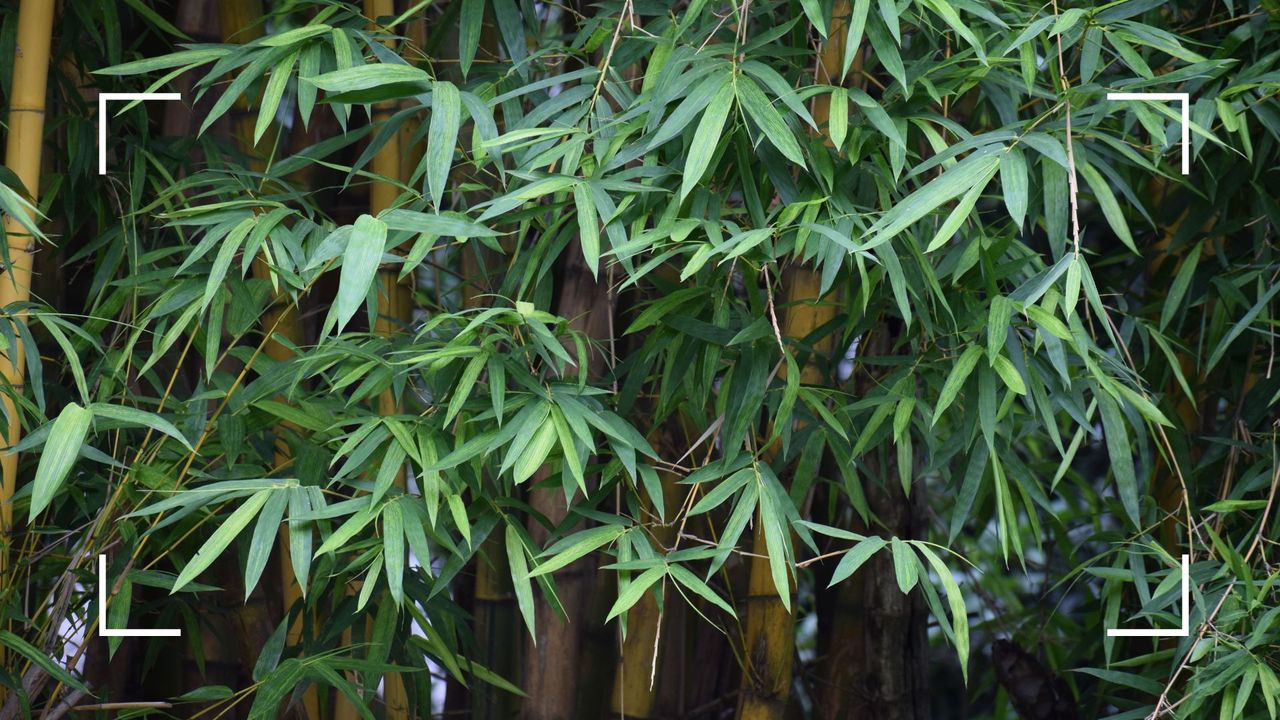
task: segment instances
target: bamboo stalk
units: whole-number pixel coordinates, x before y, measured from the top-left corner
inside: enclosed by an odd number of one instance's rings
[[[742,720],[782,720],[789,700],[795,645],[794,622],[780,596],[772,577],[763,527],[763,518],[757,516],[747,595],[747,618],[744,653],[745,663],[738,717]],[[783,272],[784,337],[795,339],[806,337],[835,318],[836,304],[822,297],[820,274],[799,265],[792,265]],[[828,39],[819,53],[815,79],[821,83],[838,82],[845,51],[845,22],[850,10],[848,0],[839,0],[834,4]],[[819,93],[813,107],[814,119],[826,142],[831,144],[825,128],[830,113],[830,95]],[[819,368],[811,362],[801,366],[801,384],[818,385],[823,379]],[[833,337],[826,335],[814,345],[814,353],[830,355]],[[778,375],[785,378],[785,365]],[[781,591],[794,594],[793,587]]]
[[[661,628],[664,618],[652,593],[646,592],[627,614],[627,635],[623,640],[612,692],[611,711],[614,717],[641,719],[653,718],[658,692],[656,675],[660,661]],[[659,475],[665,504],[664,517],[672,518],[678,509],[679,489],[679,476],[672,472],[660,471]],[[651,531],[657,543],[664,547],[673,547],[677,527],[672,524],[658,524]],[[667,441],[662,425],[655,423],[649,439],[663,457],[674,444]],[[647,513],[656,514],[652,503],[646,498],[644,508]]]
[[[9,111],[5,164],[19,179],[30,194],[29,199],[34,205],[38,199],[47,84],[54,6],[49,0],[22,0],[18,14],[17,39],[14,54],[11,106]],[[28,233],[16,218],[5,217],[4,227],[8,248],[8,265],[0,274],[0,307],[29,301],[35,238]],[[12,500],[17,488],[18,454],[10,451],[0,457],[0,599],[8,593],[11,575],[8,571],[11,533],[14,525]],[[25,367],[23,350],[20,341],[6,353],[0,353],[0,374],[13,393],[22,393]],[[3,448],[11,448],[19,442],[22,430],[17,404],[7,392],[0,396],[6,418]],[[6,651],[0,647],[0,667],[6,664]],[[24,315],[18,315],[18,322],[25,322]],[[33,212],[29,220],[34,221],[38,218]]]

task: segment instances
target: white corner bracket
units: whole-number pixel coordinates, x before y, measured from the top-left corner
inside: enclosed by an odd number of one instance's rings
[[[104,92],[99,94],[98,99],[98,175],[106,175],[107,171],[106,152],[107,102],[116,100],[135,101],[158,100],[181,100],[181,93],[116,93]]]
[[[105,554],[99,554],[98,559],[98,586],[99,634],[105,637],[181,637],[181,629],[166,628],[150,629],[112,629],[107,627],[106,620],[108,585],[107,570],[107,559]]]
[[[1107,637],[1188,637],[1190,633],[1189,620],[1189,557],[1186,553],[1181,558],[1181,628],[1175,629],[1107,629]]]
[[[1146,93],[1110,92],[1106,95],[1108,100],[1125,101],[1179,101],[1181,114],[1181,151],[1182,155],[1181,168],[1181,174],[1190,175],[1190,163],[1191,151],[1189,139],[1189,93],[1162,93],[1156,92]]]

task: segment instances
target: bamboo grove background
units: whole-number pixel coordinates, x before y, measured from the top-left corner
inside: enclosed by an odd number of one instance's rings
[[[5,417],[0,565],[0,717],[499,718],[1276,718],[1280,689],[1276,332],[1280,52],[1274,1],[1031,3],[1014,0],[365,1],[298,0],[24,1],[0,5],[0,93],[7,108],[0,339]],[[183,102],[111,105],[107,176],[97,175],[97,92],[182,91]],[[1109,639],[1105,627],[1178,627],[1178,557],[1191,555],[1190,637]],[[1191,174],[1181,175],[1177,105],[1107,102],[1107,91],[1190,93]],[[178,640],[101,638],[102,627],[181,627]],[[96,555],[108,556],[111,600],[98,616]]]

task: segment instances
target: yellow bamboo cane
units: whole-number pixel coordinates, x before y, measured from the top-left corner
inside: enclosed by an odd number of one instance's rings
[[[20,5],[13,65],[12,95],[9,115],[5,164],[21,181],[30,194],[29,200],[34,204],[38,197],[44,124],[46,91],[54,9],[54,3],[49,0],[22,0]],[[8,264],[0,274],[0,308],[29,301],[34,240],[17,218],[5,217],[4,227],[8,248]],[[17,488],[18,455],[9,451],[0,456],[0,596],[7,592],[10,536],[13,526],[12,498]],[[12,393],[22,392],[25,367],[21,342],[5,352],[0,352],[0,373]],[[21,425],[16,402],[7,392],[0,395],[6,419],[3,448],[7,450],[17,444],[21,436]],[[0,648],[0,665],[5,664],[4,651]]]
[[[789,700],[795,642],[794,622],[782,601],[772,578],[761,517],[757,519],[748,587],[745,662],[742,697],[738,716],[740,720],[782,720]],[[834,318],[835,304],[821,298],[821,278],[817,273],[799,265],[792,265],[783,274],[785,314],[782,332],[788,338],[804,338]],[[827,41],[820,52],[815,76],[818,82],[829,83],[840,77],[845,49],[845,22],[850,10],[848,0],[836,0],[832,10],[832,21]],[[813,116],[824,138],[830,111],[829,95],[820,93],[814,103]],[[822,380],[820,370],[809,362],[801,368],[801,384],[816,384]],[[815,344],[815,353],[830,353],[833,339],[828,335]],[[791,593],[794,588],[788,587],[780,591]]]

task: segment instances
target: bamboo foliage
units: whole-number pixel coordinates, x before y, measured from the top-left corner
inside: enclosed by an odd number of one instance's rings
[[[1277,272],[1273,170],[1280,140],[1273,13],[1264,5],[1115,3],[1110,5],[778,0],[732,3],[335,2],[275,3],[266,22],[250,4],[223,3],[224,29],[257,25],[223,43],[187,42],[153,4],[76,3],[58,26],[102,90],[157,90],[188,72],[204,119],[195,138],[155,138],[141,113],[123,116],[112,146],[124,169],[100,185],[89,181],[85,128],[68,112],[42,211],[62,229],[68,289],[58,298],[4,298],[11,319],[26,311],[30,374],[10,400],[5,506],[31,519],[6,545],[23,574],[5,590],[7,662],[0,719],[68,713],[89,695],[62,627],[182,626],[186,643],[205,643],[230,620],[267,628],[222,639],[250,662],[194,645],[142,651],[148,682],[112,693],[164,693],[174,716],[317,717],[818,717],[1236,717],[1270,720],[1277,702],[1275,410],[1280,381],[1270,370]],[[1193,92],[1193,175],[1179,175],[1177,112],[1105,100],[1108,90]],[[298,619],[273,626],[236,607],[264,592],[272,556]],[[1105,635],[1105,627],[1188,623],[1191,637],[1167,647]],[[79,568],[98,551],[111,554],[108,615],[99,619]],[[1181,553],[1192,556],[1193,611],[1185,619],[1176,603]],[[4,175],[0,189],[7,220],[31,222]],[[241,153],[222,153],[215,128],[230,118]],[[166,682],[149,657],[191,660]],[[1138,193],[1152,175],[1166,176],[1169,193]],[[9,147],[39,146],[11,122]],[[1196,436],[1165,430],[1194,419]],[[18,106],[18,82],[0,89]],[[1196,395],[1195,418],[1178,395]]]

